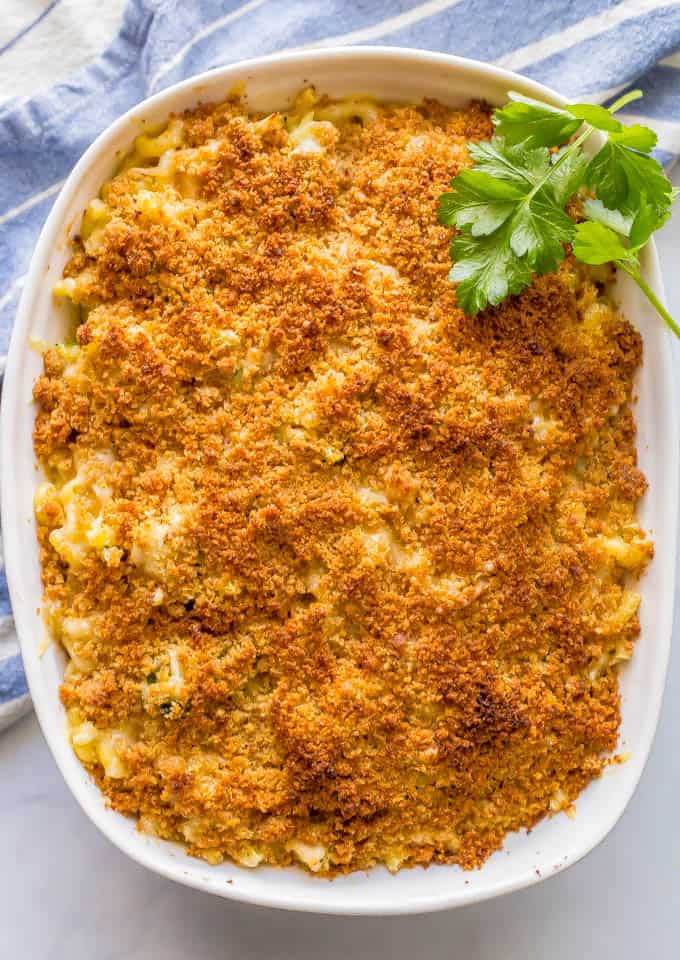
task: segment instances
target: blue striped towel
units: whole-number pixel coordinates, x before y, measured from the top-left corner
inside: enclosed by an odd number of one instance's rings
[[[147,96],[190,75],[229,62],[291,48],[337,44],[386,44],[424,48],[495,62],[553,86],[573,98],[603,101],[634,84],[643,88],[645,99],[632,105],[628,115],[655,127],[659,135],[659,158],[669,166],[680,151],[680,41],[680,0],[464,0],[380,0],[350,3],[343,0],[197,0],[131,0],[125,8],[119,32],[107,48],[63,82],[34,96],[13,96],[0,106],[0,355],[6,350],[22,283],[37,236],[60,186],[81,153],[114,118]],[[13,631],[6,583],[0,566],[0,728],[28,707],[28,696]],[[18,23],[16,32],[0,45],[0,78],[6,57],[21,70],[21,54],[39,30],[44,32],[53,20],[73,12],[100,18],[99,0],[42,0],[42,8],[33,21]],[[62,49],[46,50],[49,66],[62,59]],[[72,23],[72,35],[78,37],[84,25]]]

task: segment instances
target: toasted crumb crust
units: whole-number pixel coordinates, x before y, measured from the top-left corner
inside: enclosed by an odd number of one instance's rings
[[[639,625],[631,584],[653,552],[635,521],[635,505],[646,485],[636,463],[631,381],[642,356],[639,333],[610,305],[603,280],[567,259],[557,272],[472,320],[460,311],[449,280],[448,231],[436,223],[436,199],[467,160],[466,140],[491,136],[489,110],[479,103],[457,112],[430,101],[421,106],[380,107],[363,124],[347,117],[326,130],[323,153],[299,150],[282,117],[253,117],[235,100],[184,114],[172,180],[154,179],[155,159],[137,160],[102,190],[109,220],[95,241],[78,240],[65,274],[83,314],[75,346],[50,349],[36,387],[35,448],[51,482],[37,503],[46,616],[72,657],[62,688],[76,748],[112,805],[161,837],[180,839],[211,863],[229,856],[244,864],[298,862],[319,874],[437,862],[478,868],[511,832],[569,806],[615,750],[620,715],[616,662],[629,656]]]

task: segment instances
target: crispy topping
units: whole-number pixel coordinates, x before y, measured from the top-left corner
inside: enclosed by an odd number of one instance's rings
[[[188,113],[156,136],[144,136],[86,217],[60,290],[81,307],[76,344],[48,350],[36,391],[35,446],[49,480],[37,497],[47,618],[72,658],[62,688],[80,754],[115,809],[139,817],[142,828],[185,843],[212,864],[227,856],[246,866],[297,863],[316,873],[434,862],[479,867],[506,835],[570,805],[615,749],[620,715],[615,663],[629,657],[639,626],[632,583],[652,553],[634,515],[645,482],[637,467],[630,399],[641,350],[640,335],[612,307],[602,284],[570,259],[519,295],[471,320],[458,309],[448,275],[448,231],[436,222],[436,198],[468,159],[466,140],[489,138],[492,124],[483,104],[454,112],[434,102],[405,108],[313,103],[302,119],[249,117],[237,101]]]

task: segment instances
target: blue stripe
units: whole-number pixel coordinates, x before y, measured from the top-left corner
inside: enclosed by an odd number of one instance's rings
[[[577,97],[595,91],[630,83],[661,59],[680,46],[680,17],[677,5],[657,10],[638,18],[626,21],[599,35],[587,39],[579,44],[528,67],[523,72],[533,78],[552,86],[571,97]]]
[[[0,663],[0,705],[8,702],[29,693],[24,673],[20,655],[17,654]]]
[[[368,4],[343,4],[335,0],[318,0],[313,4],[283,0],[272,0],[262,6],[210,33],[189,49],[181,61],[163,77],[158,89],[171,85],[179,78],[201,70],[255,56],[324,39],[332,34],[343,34],[373,26],[410,10],[419,4],[405,0],[384,0]],[[180,14],[183,32],[182,41],[174,49],[179,50],[198,32],[192,18],[193,10],[187,9],[179,13],[176,7],[165,15],[174,19]],[[218,21],[226,13],[243,5],[244,0],[231,4],[226,8],[221,3],[202,3],[201,8],[205,17],[202,27]],[[151,78],[169,57],[157,60],[150,71]],[[461,8],[453,7],[446,14],[450,17]],[[432,22],[433,16],[420,22]],[[161,23],[160,30],[168,24]]]
[[[573,0],[564,4],[528,3],[523,0],[507,0],[493,4],[488,0],[466,0],[457,6],[375,40],[365,42],[425,48],[492,62],[517,49],[567,29],[585,18],[616,6],[618,0]]]
[[[52,0],[52,2],[31,22],[5,44],[4,46],[0,47],[0,56],[12,49],[15,45],[35,28],[62,0]]]
[[[17,289],[13,294],[11,298],[0,310],[0,355],[6,355],[8,350],[11,333],[11,329],[21,293],[21,289]]]
[[[680,71],[672,67],[657,65],[645,73],[643,77],[636,80],[634,86],[642,90],[644,95],[643,101],[631,105],[629,110],[639,112],[651,118],[680,121]]]
[[[0,566],[0,617],[4,617],[12,614],[6,577],[4,569]]]
[[[405,28],[390,31],[364,42],[419,47],[487,60],[497,59],[505,53],[565,29],[586,17],[616,5],[615,0],[573,0],[557,9],[549,4],[532,4],[529,10],[524,0],[509,0],[495,4],[485,0],[467,0],[421,20]],[[234,21],[198,42],[168,74],[164,75],[158,89],[172,84],[182,77],[206,68],[253,56],[323,39],[330,35],[344,34],[375,25],[412,8],[414,3],[382,3],[347,8],[339,19],[337,0],[323,0],[304,10],[304,17],[300,18],[297,5],[284,0],[273,0],[240,20]],[[513,29],[506,29],[510,21]]]
[[[66,176],[76,160],[111,120],[145,96],[145,85],[139,51],[152,18],[149,14],[141,25],[129,17],[105,58],[78,72],[68,84],[59,85],[47,95],[19,105],[0,122],[0,214],[8,211]],[[90,89],[98,90],[98,97],[88,96]],[[133,7],[138,5],[141,0],[134,0]],[[8,228],[0,226],[0,232]]]
[[[33,243],[58,194],[53,194],[17,216],[14,220],[0,228],[0,261],[2,265],[0,277],[4,277],[4,270],[8,275],[8,281],[2,292],[14,282],[10,278],[17,278],[26,272],[32,255]],[[18,298],[13,301],[18,303]]]

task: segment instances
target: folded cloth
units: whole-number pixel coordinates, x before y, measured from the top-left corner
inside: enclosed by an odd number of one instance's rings
[[[0,354],[5,353],[25,273],[40,228],[66,176],[82,152],[113,119],[144,98],[188,76],[216,66],[285,49],[336,44],[383,44],[425,48],[493,62],[549,84],[572,98],[602,102],[634,85],[641,87],[646,96],[625,111],[628,120],[639,119],[658,130],[660,159],[669,166],[680,151],[680,26],[680,0],[517,0],[376,0],[372,3],[349,3],[344,0],[198,0],[132,0],[123,8],[121,0],[3,0],[4,23],[0,30],[0,106]],[[0,728],[16,717],[27,704],[26,687],[11,627],[10,608],[4,575],[0,575]],[[105,50],[104,43],[119,28]]]

